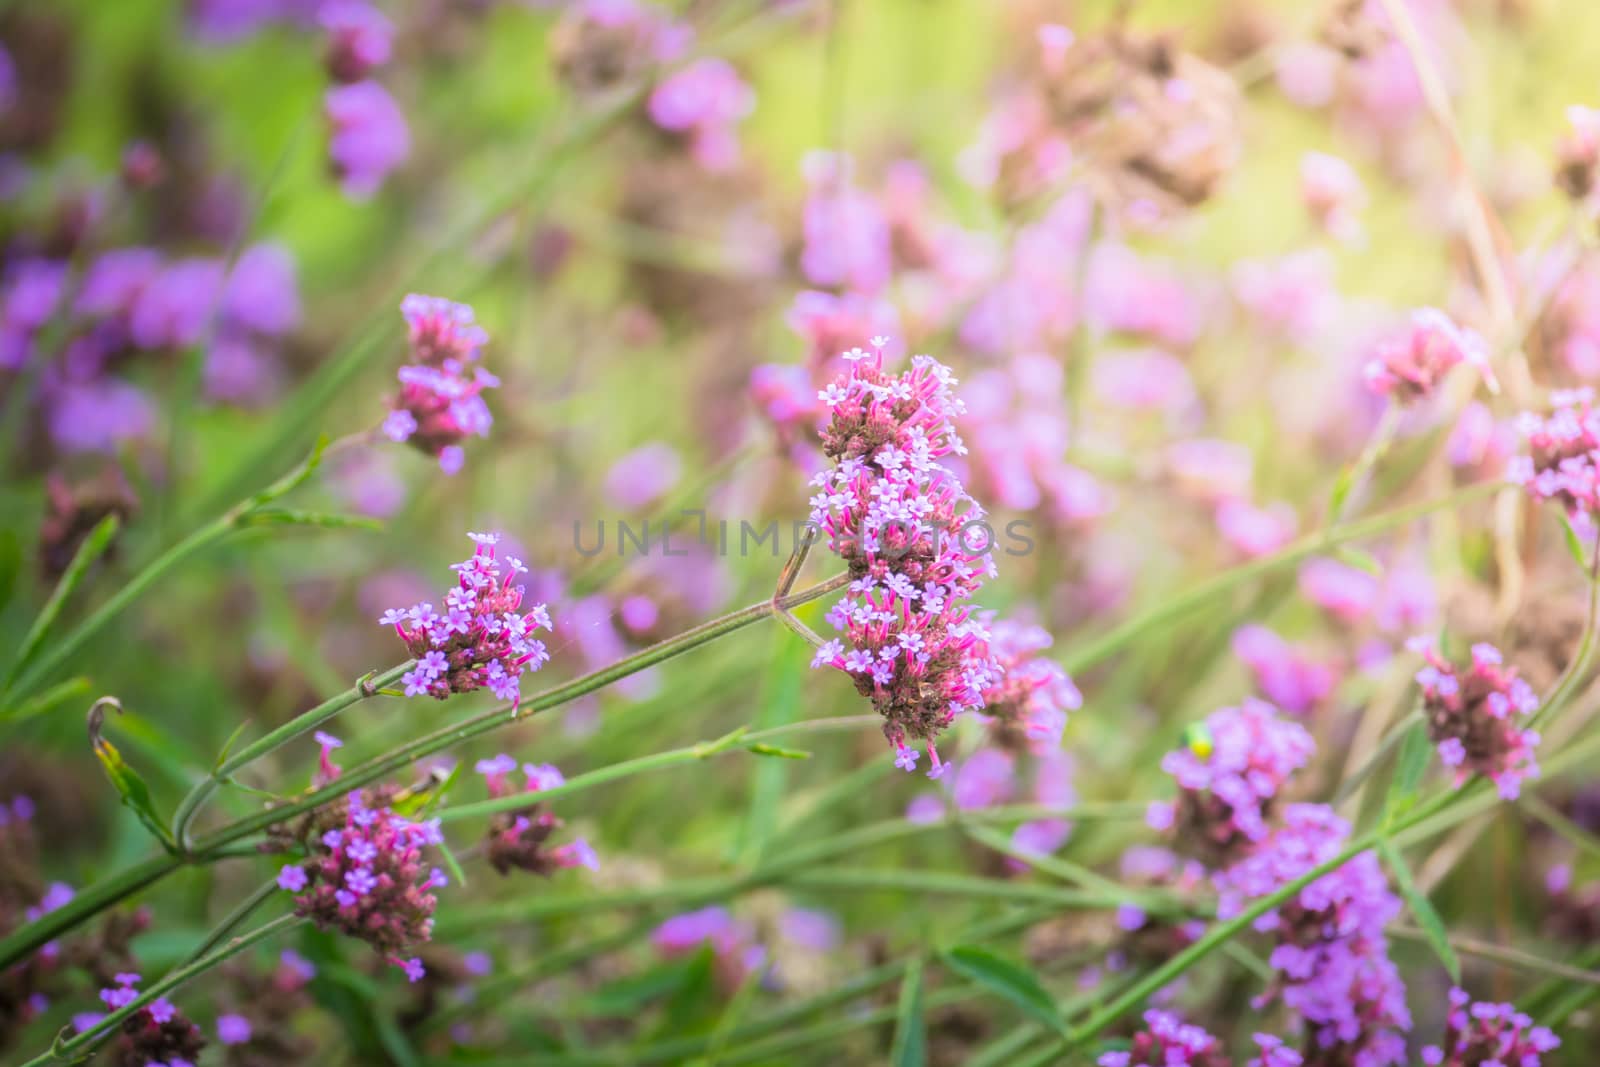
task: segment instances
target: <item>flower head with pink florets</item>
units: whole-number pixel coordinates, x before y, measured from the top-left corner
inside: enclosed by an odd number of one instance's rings
[[[401,304],[415,363],[400,367],[398,376],[401,386],[381,427],[385,436],[398,443],[406,443],[435,458],[446,473],[456,473],[464,459],[462,443],[469,436],[486,437],[494,421],[482,396],[483,390],[499,386],[498,379],[480,366],[475,366],[488,335],[475,323],[472,308],[440,298],[411,294]]]
[[[909,369],[892,375],[883,366],[887,339],[878,337],[866,348],[845,352],[846,371],[819,394],[831,417],[821,433],[824,452],[836,465],[813,479],[812,520],[847,564],[854,582],[827,617],[848,641],[827,641],[812,662],[845,671],[884,719],[884,733],[897,752],[896,765],[913,770],[919,757],[908,741],[928,741],[932,778],[945,772],[933,741],[960,713],[984,707],[984,692],[1001,681],[1002,671],[989,646],[990,632],[966,602],[995,570],[984,514],[940,458],[965,452],[952,421],[965,409],[953,393],[955,378],[931,356],[914,356]]]
[[[520,790],[512,784],[511,777],[519,769],[516,760],[503,753],[492,758],[478,761],[474,769],[484,777],[490,795],[495,798],[525,794],[529,801],[527,807],[496,815],[491,822],[488,835],[487,854],[490,863],[502,876],[517,868],[548,877],[557,870],[582,866],[592,870],[598,869],[598,859],[592,847],[582,838],[551,847],[548,839],[564,824],[540,802],[540,793],[565,783],[561,772],[553,765],[521,764],[524,783]]]
[[[1534,751],[1540,740],[1537,732],[1520,727],[1519,720],[1537,710],[1540,702],[1529,684],[1504,664],[1502,654],[1494,646],[1482,643],[1472,646],[1470,666],[1460,671],[1424,639],[1411,643],[1427,662],[1415,677],[1422,689],[1427,728],[1443,762],[1454,770],[1457,787],[1477,772],[1492,780],[1503,798],[1516,799],[1522,779],[1539,776]]]
[[[526,587],[513,581],[528,569],[513,556],[502,562],[495,557],[499,534],[469,534],[478,546],[473,556],[452,568],[459,572],[458,585],[445,595],[442,615],[426,602],[386,612],[379,622],[393,627],[417,663],[402,678],[407,695],[429,695],[441,700],[452,694],[488,688],[501,700],[516,701],[520,698],[520,678],[524,673],[538,670],[549,658],[545,645],[533,635],[552,626],[544,604],[521,610]]]
[[[403,969],[412,982],[423,977],[420,960],[404,957],[404,952],[430,940],[437,899],[431,890],[448,884],[444,872],[424,862],[424,849],[443,843],[437,822],[418,822],[405,818],[359,790],[343,805],[342,820],[331,811],[322,832],[310,841],[311,855],[304,862],[281,867],[277,880],[278,888],[294,894],[295,914],[311,919],[319,928],[341,932],[369,943],[384,959]]]

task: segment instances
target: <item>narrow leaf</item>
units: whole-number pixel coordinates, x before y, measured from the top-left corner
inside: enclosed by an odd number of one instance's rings
[[[1586,573],[1590,570],[1591,562],[1588,553],[1579,535],[1569,519],[1563,515],[1562,525],[1565,541],[1569,553],[1578,566]]]
[[[464,870],[447,842],[441,838],[435,846],[455,885],[465,888],[468,883]]]
[[[81,583],[90,567],[109,547],[120,525],[117,515],[111,513],[98,523],[80,545],[71,562],[59,580],[54,590],[21,643],[18,654],[0,685],[0,689],[7,689],[37,653],[68,599]]]
[[[1408,864],[1389,839],[1385,838],[1379,842],[1379,850],[1394,875],[1397,885],[1420,929],[1454,983],[1459,985],[1461,979],[1459,959],[1450,943],[1445,925],[1429,900],[1416,884]]]
[[[282,497],[305,482],[319,467],[323,454],[329,443],[327,435],[321,435],[304,461],[286,475],[248,499],[237,514],[248,514]]]
[[[103,697],[91,707],[88,717],[88,728],[92,747],[109,779],[120,795],[122,803],[134,812],[144,826],[170,851],[173,847],[172,835],[154,805],[148,787],[143,779],[123,758],[115,746],[103,736],[105,710],[109,707],[121,713],[121,705],[115,698]]]
[[[1065,1033],[1065,1025],[1052,999],[1031,971],[1022,965],[975,946],[958,946],[943,953],[943,960],[951,969],[975,981],[989,990],[1012,1003],[1028,1015],[1060,1032]]]
[[[19,705],[0,711],[0,723],[19,723],[45,713],[62,704],[88,695],[92,688],[88,677],[78,676],[55,685]]]
[[[1329,521],[1336,521],[1340,515],[1349,493],[1353,487],[1357,468],[1354,464],[1343,467],[1336,479],[1330,495],[1328,511]]]
[[[760,743],[756,743],[749,746],[749,751],[757,755],[794,760],[805,760],[811,758],[812,753],[805,750],[792,749]]]
[[[15,531],[8,529],[0,530],[0,611],[9,604],[14,593],[21,568],[22,553],[19,539]]]
[[[378,531],[385,527],[381,520],[365,516],[315,512],[297,509],[259,508],[242,514],[236,521],[236,525],[242,528],[284,526],[302,526],[320,528],[352,528]]]
[[[1396,764],[1396,768],[1385,803],[1384,822],[1397,818],[1411,808],[1417,800],[1421,782],[1429,764],[1432,750],[1425,723],[1419,722],[1407,729]]]
[[[1335,549],[1334,555],[1343,562],[1376,577],[1382,577],[1384,572],[1381,563],[1371,554],[1351,545],[1343,545]]]
[[[740,726],[722,737],[709,742],[703,742],[694,746],[693,753],[698,758],[706,758],[724,751],[737,745],[748,731],[748,726]]]
[[[901,982],[895,1034],[890,1060],[893,1067],[924,1067],[927,1061],[926,1036],[923,1003],[923,965],[920,958],[912,960]]]

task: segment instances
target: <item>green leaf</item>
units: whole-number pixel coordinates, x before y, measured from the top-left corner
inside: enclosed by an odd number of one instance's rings
[[[684,973],[683,979],[673,992],[664,1009],[664,1015],[657,1037],[680,1036],[710,1032],[721,997],[716,986],[714,952],[707,945],[693,956]]]
[[[0,690],[8,689],[23,669],[27,667],[39,650],[66,602],[81,583],[90,567],[109,547],[120,525],[117,515],[110,514],[100,521],[82,542],[49,598],[21,643],[17,656],[0,685]]]
[[[1454,983],[1459,985],[1461,979],[1459,959],[1450,943],[1445,925],[1429,900],[1416,884],[1409,865],[1387,837],[1379,842],[1379,850],[1394,875],[1397,886],[1430,946],[1441,962]]]
[[[1342,545],[1334,550],[1334,555],[1343,562],[1376,577],[1382,577],[1384,573],[1382,565],[1374,556],[1352,545]]]
[[[793,760],[805,760],[812,758],[812,753],[805,750],[792,749],[760,743],[756,743],[749,746],[749,751],[756,755]]]
[[[699,743],[693,747],[693,754],[698,758],[704,759],[730,749],[740,742],[748,731],[748,726],[742,725],[722,737],[712,741]]]
[[[923,1067],[927,1061],[926,1034],[923,1003],[923,964],[920,958],[912,960],[901,982],[895,1034],[890,1059],[891,1067]]]
[[[0,723],[18,723],[45,713],[62,704],[88,695],[92,688],[89,679],[82,675],[57,684],[19,705],[0,711]]]
[[[435,846],[455,885],[465,888],[468,884],[467,878],[461,865],[448,843],[442,839]]]
[[[1034,1019],[1064,1034],[1067,1028],[1053,1000],[1031,971],[1024,966],[976,946],[958,946],[945,952],[942,957],[947,966],[1012,1003]]]
[[[10,529],[0,530],[0,611],[7,606],[15,592],[18,577],[20,573],[22,556],[20,542],[16,532]]]
[[[1583,572],[1588,573],[1591,566],[1591,562],[1581,538],[1573,526],[1569,518],[1563,515],[1562,524],[1566,545],[1570,555]]]
[[[349,528],[381,531],[385,527],[381,520],[365,516],[315,512],[297,509],[263,508],[243,513],[236,521],[235,525],[242,528],[285,526],[301,526],[332,529]]]
[[[262,506],[277,500],[302,484],[317,470],[329,441],[326,435],[320,435],[307,457],[295,468],[286,475],[248,499],[238,513],[242,516],[259,510]]]
[[[630,975],[602,985],[590,996],[579,1001],[583,1013],[601,1017],[634,1016],[649,1004],[664,998],[681,988],[690,976],[694,961],[672,960],[634,975]]]
[[[1407,730],[1396,763],[1396,768],[1385,803],[1383,820],[1386,824],[1402,815],[1414,805],[1417,799],[1422,779],[1429,765],[1432,749],[1425,723],[1417,722]]]
[[[1353,463],[1341,469],[1330,494],[1328,509],[1329,521],[1336,521],[1341,514],[1346,500],[1354,485],[1357,468]]]
[[[89,713],[88,728],[93,749],[109,779],[118,792],[124,805],[134,812],[144,826],[170,851],[175,847],[170,830],[154,806],[148,787],[142,777],[128,765],[114,745],[103,736],[105,709],[109,707],[121,713],[121,705],[115,698],[103,697],[94,704]]]

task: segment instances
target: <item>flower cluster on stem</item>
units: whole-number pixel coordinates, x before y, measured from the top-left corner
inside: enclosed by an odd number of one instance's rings
[[[1185,746],[1164,756],[1161,768],[1176,779],[1180,792],[1176,801],[1153,804],[1148,821],[1157,829],[1175,829],[1178,840],[1210,867],[1224,867],[1267,837],[1272,804],[1289,777],[1309,761],[1315,745],[1309,733],[1297,723],[1279,717],[1272,705],[1252,698],[1236,708],[1221,708],[1189,732]]]
[[[337,931],[369,943],[387,961],[402,968],[412,982],[421,979],[423,971],[420,960],[400,958],[403,951],[430,940],[437,899],[432,890],[448,883],[444,873],[423,863],[423,849],[443,842],[437,822],[415,822],[397,814],[386,806],[372,806],[363,791],[351,793],[338,820],[310,842],[311,854],[303,863],[286,865],[279,871],[277,886],[294,894],[295,913],[314,921],[322,929]]]
[[[845,352],[846,371],[819,394],[831,417],[822,432],[824,452],[836,465],[813,478],[812,521],[826,534],[830,547],[846,561],[854,581],[828,617],[849,642],[829,641],[820,648],[812,664],[845,670],[884,719],[884,733],[897,752],[897,765],[911,771],[919,758],[910,741],[928,741],[932,777],[944,772],[933,740],[962,712],[984,707],[983,692],[999,682],[1002,671],[990,648],[989,630],[966,602],[995,570],[982,509],[968,496],[957,477],[938,460],[965,451],[952,422],[962,410],[949,370],[928,356],[914,356],[909,369],[892,375],[883,366],[887,339],[879,337],[868,348]]]
[[[1449,994],[1450,1006],[1443,1045],[1428,1045],[1422,1050],[1421,1060],[1428,1067],[1473,1067],[1500,1064],[1510,1067],[1540,1067],[1543,1053],[1553,1051],[1562,1043],[1548,1028],[1534,1025],[1532,1019],[1508,1003],[1473,1002],[1468,994],[1456,987]]]
[[[527,808],[494,816],[488,832],[487,855],[491,866],[502,875],[518,869],[547,876],[561,869],[581,866],[594,870],[598,869],[598,858],[592,847],[582,838],[548,848],[551,835],[563,825],[562,821],[539,802],[537,793],[563,784],[564,778],[556,766],[522,764],[524,783],[520,792],[530,795],[530,802]],[[520,791],[509,780],[518,768],[516,760],[503,753],[492,758],[478,761],[474,769],[484,777],[491,797],[513,796]]]
[[[385,436],[398,443],[407,443],[437,460],[445,473],[456,473],[464,461],[462,442],[470,436],[486,437],[494,421],[482,396],[483,390],[499,386],[499,379],[476,364],[488,339],[484,330],[474,322],[474,311],[468,306],[437,297],[410,294],[402,301],[401,310],[407,322],[410,347],[415,363],[400,367],[398,376],[401,386],[381,427]]]
[[[525,587],[512,581],[528,570],[520,560],[509,556],[503,563],[495,557],[499,534],[468,534],[478,545],[472,557],[453,567],[459,574],[458,586],[445,593],[443,615],[427,602],[388,611],[378,621],[393,627],[417,665],[402,678],[407,696],[429,695],[438,699],[487,687],[501,700],[517,701],[520,694],[520,678],[525,672],[536,671],[549,659],[545,644],[532,635],[551,628],[549,613],[542,603],[525,612],[521,610]]]
[[[1539,776],[1534,751],[1540,739],[1538,732],[1520,727],[1519,718],[1536,712],[1540,703],[1529,683],[1518,677],[1514,668],[1504,668],[1502,655],[1496,647],[1482,643],[1472,646],[1470,666],[1460,671],[1426,642],[1417,645],[1428,662],[1415,676],[1422,689],[1427,729],[1443,762],[1454,770],[1457,788],[1477,772],[1493,781],[1503,799],[1517,799],[1523,779]]]

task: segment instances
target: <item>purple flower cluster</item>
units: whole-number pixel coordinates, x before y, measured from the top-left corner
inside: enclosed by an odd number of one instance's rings
[[[304,863],[287,865],[280,870],[276,884],[295,895],[295,914],[312,919],[321,929],[338,931],[369,943],[387,961],[402,968],[413,983],[424,973],[419,959],[400,959],[402,951],[430,940],[437,899],[430,890],[448,883],[446,877],[438,868],[428,868],[423,861],[423,849],[443,842],[437,822],[419,823],[404,818],[386,807],[370,807],[361,791],[349,795],[342,826],[326,830],[313,842],[311,854]]]
[[[1532,1019],[1508,1003],[1473,1002],[1468,994],[1455,987],[1448,994],[1451,1008],[1447,1020],[1447,1029],[1442,1045],[1429,1045],[1422,1050],[1421,1060],[1428,1067],[1489,1067],[1540,1067],[1543,1054],[1559,1047],[1561,1042],[1548,1028],[1534,1025]]]
[[[468,534],[478,545],[472,557],[452,568],[459,573],[458,586],[446,592],[443,614],[436,613],[431,603],[423,602],[404,610],[390,609],[378,621],[393,627],[417,663],[402,679],[407,695],[430,695],[438,699],[487,687],[501,700],[520,700],[520,678],[525,671],[536,671],[549,659],[544,643],[533,636],[539,629],[551,629],[551,620],[543,603],[521,612],[525,586],[510,583],[527,569],[518,559],[508,556],[504,578],[494,550],[499,534]]]
[[[498,379],[480,366],[474,366],[489,337],[475,322],[472,308],[442,298],[411,294],[402,301],[401,310],[407,324],[411,352],[417,362],[400,368],[398,375],[402,388],[394,398],[382,428],[389,440],[409,444],[437,460],[446,474],[455,474],[465,461],[461,442],[470,436],[487,437],[493,419],[481,395],[484,389],[499,386]]]
[[[883,370],[884,338],[874,338],[870,349],[845,352],[848,370],[820,394],[832,417],[822,432],[824,452],[836,465],[813,479],[812,521],[826,533],[831,548],[845,560],[855,580],[828,617],[850,642],[828,641],[812,662],[846,671],[885,719],[884,731],[904,769],[914,769],[918,755],[907,739],[928,740],[933,778],[943,772],[933,741],[961,711],[983,708],[983,692],[1000,681],[1000,667],[990,650],[988,630],[964,603],[995,570],[983,512],[939,458],[965,451],[951,421],[963,411],[949,370],[928,356],[914,356],[910,370],[891,376]]]
[[[63,882],[50,883],[40,892],[38,841],[31,825],[35,809],[33,801],[26,795],[16,795],[8,801],[0,800],[0,934],[9,933],[25,922],[30,923],[70,902],[75,892]],[[0,1034],[10,1027],[18,1028],[45,1012],[58,991],[58,977],[65,960],[61,943],[51,940],[30,957],[0,973]]]
[[[1231,1062],[1217,1039],[1199,1026],[1183,1022],[1179,1017],[1165,1011],[1151,1010],[1144,1015],[1145,1027],[1133,1036],[1131,1049],[1113,1051],[1102,1054],[1097,1061],[1100,1067],[1231,1067]]]
[[[1443,762],[1454,770],[1457,788],[1476,772],[1493,781],[1503,799],[1517,799],[1524,778],[1539,776],[1534,751],[1540,740],[1538,732],[1520,728],[1517,718],[1533,713],[1540,704],[1530,684],[1516,675],[1515,669],[1502,666],[1503,656],[1495,646],[1481,643],[1472,646],[1470,667],[1460,672],[1429,643],[1417,644],[1427,662],[1415,677],[1422,689],[1427,728]]]
[[[1408,328],[1398,335],[1381,341],[1363,371],[1367,387],[1375,393],[1391,396],[1402,402],[1414,401],[1428,396],[1451,370],[1464,363],[1476,369],[1489,381],[1493,381],[1485,344],[1478,335],[1457,325],[1443,313],[1431,307],[1414,311]]]
[[[547,847],[550,836],[563,825],[561,820],[539,803],[539,792],[563,784],[564,778],[554,765],[523,764],[521,768],[525,779],[521,792],[531,796],[526,809],[495,815],[489,830],[487,853],[490,864],[503,876],[515,868],[547,876],[558,870],[582,866],[592,870],[598,870],[598,858],[592,847],[582,838],[552,848]],[[494,758],[477,761],[475,771],[484,776],[489,793],[495,798],[518,793],[508,779],[517,769],[517,761],[503,752]]]
[[[688,954],[704,946],[710,946],[714,957],[718,982],[727,990],[740,987],[749,975],[768,964],[768,950],[757,939],[755,929],[747,922],[736,918],[724,907],[715,905],[674,916],[660,923],[652,935],[652,943],[663,956],[672,957]]]
[[[328,35],[328,48],[325,63],[331,77],[341,83],[358,82],[390,60],[394,27],[382,13],[363,0],[329,0],[320,9],[317,18]]]
[[[1594,390],[1585,388],[1552,393],[1555,411],[1546,418],[1527,412],[1518,418],[1518,428],[1528,443],[1528,455],[1513,458],[1506,471],[1509,479],[1525,486],[1534,499],[1559,501],[1574,525],[1585,531],[1593,531],[1596,513],[1600,513],[1600,413],[1593,408]]]
[[[998,741],[1005,748],[1044,751],[1059,747],[1068,712],[1082,707],[1082,695],[1060,665],[1038,654],[1053,644],[1053,638],[1043,627],[1000,619],[990,623],[989,649],[999,665],[1002,676],[982,693],[985,714]]]
[[[1283,711],[1301,715],[1309,714],[1332,692],[1338,681],[1338,673],[1332,665],[1312,657],[1266,626],[1253,624],[1239,628],[1233,635],[1231,643],[1234,653],[1253,673],[1257,687],[1265,698]]]
[[[182,1015],[170,1001],[162,996],[145,1005],[124,1020],[113,1041],[111,1059],[114,1063],[140,1067],[192,1067],[207,1043],[198,1026]],[[108,1010],[114,1012],[127,1006],[140,996],[136,988],[142,977],[134,973],[116,973],[112,986],[100,990],[99,997]],[[74,1027],[80,1032],[92,1028],[104,1018],[102,1014],[84,1013],[73,1017]]]
[[[347,197],[361,201],[373,195],[392,171],[404,162],[410,154],[410,134],[404,115],[390,94],[368,75],[389,61],[393,28],[383,14],[363,0],[333,0],[320,8],[318,18],[328,35],[326,65],[331,78],[337,83],[324,96],[324,112],[330,128],[329,159]]]
[[[8,265],[0,281],[0,370],[20,370],[37,360],[39,334],[53,321],[64,330],[59,354],[41,369],[40,388],[45,424],[55,444],[65,452],[113,451],[121,441],[145,435],[154,423],[153,409],[143,392],[111,371],[131,357],[168,354],[208,342],[204,383],[210,396],[231,402],[259,403],[271,392],[278,373],[274,355],[275,342],[299,325],[301,311],[293,260],[285,249],[271,243],[247,247],[229,271],[220,259],[197,256],[168,260],[154,248],[126,247],[105,251],[76,277],[63,260],[23,257]]]
[[[649,99],[648,108],[651,119],[660,129],[687,137],[692,157],[708,171],[726,171],[737,165],[740,153],[735,127],[754,109],[754,92],[729,62],[718,58],[705,58],[697,61],[669,76],[656,87]]]
[[[1272,934],[1275,946],[1269,960],[1279,978],[1262,1002],[1276,996],[1305,1023],[1307,1031],[1305,1061],[1308,1067],[1385,1067],[1406,1062],[1403,1033],[1412,1026],[1402,981],[1388,954],[1384,928],[1402,910],[1373,852],[1364,852],[1303,888],[1286,903],[1256,919],[1255,928]],[[1325,805],[1295,804],[1285,809],[1282,824],[1241,861],[1213,877],[1219,891],[1218,915],[1224,918],[1240,913],[1249,901],[1272,892],[1337,856],[1349,841],[1349,826]]]
[[[1250,699],[1237,708],[1222,708],[1208,716],[1202,727],[1191,731],[1186,745],[1165,755],[1161,768],[1176,779],[1180,792],[1176,802],[1156,803],[1150,810],[1150,824],[1157,829],[1176,829],[1177,839],[1210,867],[1224,867],[1267,838],[1272,804],[1290,776],[1309,761],[1315,746],[1310,734],[1300,725],[1279,717],[1272,705]]]

